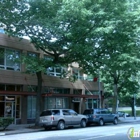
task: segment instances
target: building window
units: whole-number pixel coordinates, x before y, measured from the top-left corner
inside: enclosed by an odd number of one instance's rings
[[[85,80],[84,79],[83,75],[78,68],[72,68],[72,72],[74,77],[77,79]]]
[[[47,73],[46,71],[47,75],[52,76],[60,77],[64,77],[64,75],[67,71],[67,69],[63,67],[48,67],[47,69]]]
[[[34,119],[36,115],[36,97],[34,96],[28,96],[27,101],[27,115],[28,119]]]
[[[21,67],[20,69],[19,57],[20,59],[20,51],[11,49],[3,48],[1,46],[0,51],[0,68],[3,69],[9,70],[20,71]]]
[[[31,86],[27,86],[27,91],[30,92],[37,92],[37,86],[29,85]]]
[[[87,108],[89,109],[93,108],[97,108],[98,106],[98,99],[87,99]]]
[[[53,97],[46,97],[45,100],[45,109],[54,109],[65,108],[63,109],[68,108],[68,98],[61,97],[63,98],[55,97],[57,98]]]
[[[70,89],[68,88],[58,88],[48,87],[44,87],[44,93],[52,93],[65,94],[70,94]]]
[[[27,56],[25,57],[27,57],[24,62],[26,65],[25,64],[26,70],[28,73],[34,73],[35,75],[37,68],[38,66],[39,68],[38,64],[39,65],[38,61],[39,63],[39,54],[31,52],[27,52]]]
[[[74,89],[73,92],[73,94],[76,94],[81,95],[82,93],[82,89]]]
[[[90,91],[86,90],[85,93],[87,95],[99,95],[99,91]]]

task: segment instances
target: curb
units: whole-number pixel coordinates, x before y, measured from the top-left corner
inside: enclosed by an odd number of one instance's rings
[[[14,130],[10,132],[0,132],[0,136],[9,135],[20,134],[25,133],[29,133],[38,132],[43,130],[45,129],[34,129],[36,130],[32,129],[33,130],[29,129],[30,130],[25,129],[27,130],[21,129],[21,132],[19,129],[18,131]]]
[[[1,133],[0,131],[0,136],[4,136],[5,134],[6,133]]]
[[[117,122],[122,123],[131,123],[140,122],[140,120],[130,121],[129,120],[123,121],[120,120]]]

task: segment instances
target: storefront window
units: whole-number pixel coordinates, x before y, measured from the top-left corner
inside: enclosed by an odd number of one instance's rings
[[[27,104],[27,115],[28,119],[34,119],[36,115],[36,96],[28,96],[27,101],[28,99]]]
[[[50,97],[46,97],[45,100],[45,109],[50,109],[57,108],[55,109],[62,108],[68,108],[68,98],[63,98],[65,97],[61,98],[57,98],[53,97],[55,98]]]
[[[8,117],[17,118],[21,118],[21,97],[19,96],[12,96],[8,95],[10,96],[6,95],[8,96],[0,96],[0,108],[1,106],[0,113],[0,117]]]
[[[5,90],[5,85],[1,84],[0,85],[0,90]]]
[[[96,99],[87,99],[87,108],[91,109],[92,108],[97,108],[98,106],[98,100]]]

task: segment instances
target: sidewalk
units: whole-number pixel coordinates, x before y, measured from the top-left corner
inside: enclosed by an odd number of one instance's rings
[[[0,136],[7,135],[15,134],[24,133],[38,132],[43,130],[45,129],[40,127],[36,128],[32,126],[34,126],[34,124],[22,124],[18,125],[12,124],[9,126],[8,127],[5,131],[0,131]],[[127,123],[140,122],[140,117],[136,117],[136,119],[133,118],[135,117],[125,117],[127,118],[120,117],[119,120],[118,124]]]

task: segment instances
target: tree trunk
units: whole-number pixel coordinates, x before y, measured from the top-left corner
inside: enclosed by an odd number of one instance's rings
[[[118,97],[117,88],[117,84],[114,84],[114,94],[113,101],[112,112],[115,113],[118,111]]]
[[[132,112],[132,116],[134,116],[134,105],[131,105]]]
[[[36,116],[35,125],[38,126],[39,124],[39,117],[42,110],[43,104],[41,103],[43,103],[41,94],[42,92],[42,75],[41,71],[37,72],[36,71],[38,85],[37,88],[36,102]]]

